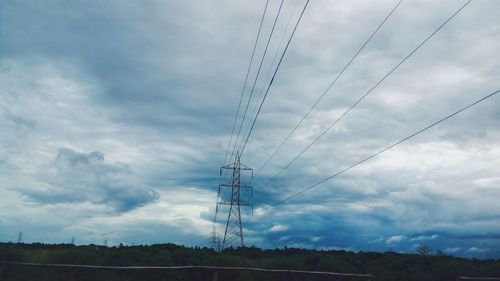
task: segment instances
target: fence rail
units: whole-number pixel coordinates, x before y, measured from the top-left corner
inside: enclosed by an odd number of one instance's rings
[[[500,281],[500,277],[472,277],[461,276],[457,277],[457,280],[462,280],[479,281]]]

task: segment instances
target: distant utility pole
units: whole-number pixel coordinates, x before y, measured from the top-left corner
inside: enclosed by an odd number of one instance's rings
[[[211,248],[215,250],[213,251],[220,252],[221,250],[221,245],[219,235],[216,230],[216,227],[214,222],[213,229],[211,235]]]
[[[71,239],[71,245],[74,245],[75,243],[75,239],[73,236]]]
[[[107,240],[108,236],[109,232],[107,233],[102,234],[104,235],[104,239],[103,246],[107,247],[108,245],[108,238]]]
[[[244,243],[243,230],[241,222],[241,207],[252,207],[253,212],[253,207],[250,203],[241,201],[241,190],[246,189],[250,191],[253,196],[253,188],[250,186],[240,182],[240,173],[242,170],[251,172],[253,178],[253,169],[240,163],[240,156],[238,151],[236,154],[235,162],[221,167],[220,172],[220,176],[222,176],[222,170],[232,170],[232,175],[231,182],[229,183],[219,185],[218,192],[220,200],[217,204],[216,211],[217,213],[220,205],[228,205],[229,209],[223,241],[222,245],[222,249],[233,247],[232,248],[244,247]],[[231,192],[231,198],[221,198],[221,188],[228,188]]]
[[[23,233],[21,232],[19,232],[18,237],[18,244],[22,243],[22,239]]]

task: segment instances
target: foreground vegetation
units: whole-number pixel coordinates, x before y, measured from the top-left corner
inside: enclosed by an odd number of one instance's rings
[[[138,265],[164,266],[185,265],[202,265],[256,267],[268,268],[361,273],[371,273],[375,275],[375,280],[389,281],[394,280],[441,280],[456,280],[456,276],[500,276],[500,260],[482,260],[457,258],[441,254],[437,255],[361,252],[357,253],[342,251],[323,251],[287,248],[283,249],[265,250],[253,247],[249,248],[232,249],[219,253],[207,248],[192,248],[169,244],[161,244],[146,246],[126,246],[108,247],[93,245],[78,246],[67,244],[50,245],[37,243],[33,244],[0,243],[0,261],[45,263],[127,266]],[[213,280],[214,272],[209,270],[183,270],[169,271],[153,270],[117,271],[98,269],[80,269],[75,271],[68,269],[43,268],[0,264],[0,280],[110,280]],[[218,280],[364,280],[362,279],[333,278],[277,273],[224,272],[218,272]]]

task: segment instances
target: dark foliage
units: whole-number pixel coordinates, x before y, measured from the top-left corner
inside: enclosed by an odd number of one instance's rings
[[[219,254],[208,248],[192,248],[169,244],[165,244],[109,247],[94,245],[77,246],[68,244],[26,244],[0,243],[0,261],[25,262],[60,264],[74,264],[124,266],[140,265],[149,266],[201,265],[222,266],[257,267],[265,268],[360,273],[375,273],[375,280],[389,281],[394,280],[426,280],[431,281],[456,280],[456,276],[500,276],[500,260],[483,260],[458,258],[445,255],[441,252],[436,255],[424,254],[412,254],[361,252],[357,253],[342,251],[322,251],[290,248],[267,250],[252,247],[226,250]],[[0,280],[14,281],[21,280],[110,280],[214,280],[214,271],[205,269],[187,270],[126,270],[51,268],[0,264]],[[336,278],[285,273],[269,273],[225,271],[218,271],[218,280],[288,280],[367,280],[360,278]]]

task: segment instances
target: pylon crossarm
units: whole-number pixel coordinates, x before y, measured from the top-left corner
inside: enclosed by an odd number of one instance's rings
[[[245,165],[240,163],[240,170],[253,170],[253,169]]]
[[[253,187],[249,185],[245,184],[241,184],[240,182],[240,186],[239,184],[240,188],[248,188],[253,189]]]
[[[226,205],[230,206],[231,205],[236,205],[230,201],[225,201],[223,202],[218,202],[217,205]],[[241,202],[240,200],[240,203],[238,205],[245,207],[252,207],[253,210],[253,205],[249,203]]]
[[[226,184],[221,184],[220,183],[219,188],[222,187],[237,187],[233,184],[228,183]],[[245,184],[241,184],[240,182],[239,187],[242,188],[252,188],[252,186]]]
[[[239,164],[239,169],[242,170],[249,171],[253,171],[253,169],[245,165],[240,163],[240,164],[235,163],[232,163],[225,165],[221,167],[221,171],[223,169],[231,169],[229,170],[235,169]]]
[[[221,167],[221,172],[222,170],[223,169],[228,169],[230,170],[235,169],[234,163],[229,163],[231,164],[228,164],[224,166]]]

